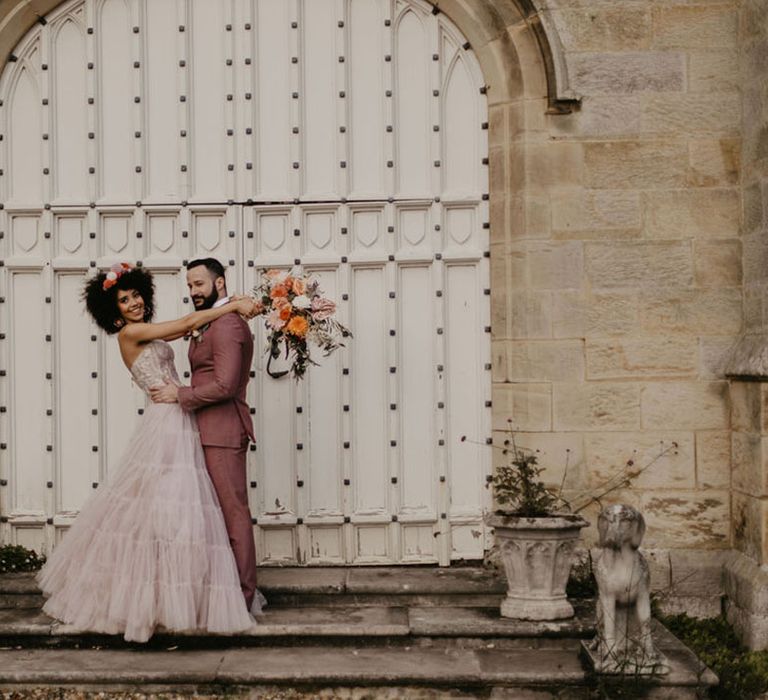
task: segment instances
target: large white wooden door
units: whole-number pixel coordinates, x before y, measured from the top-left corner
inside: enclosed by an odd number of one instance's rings
[[[63,4],[22,40],[0,79],[0,257],[0,537],[48,551],[117,463],[144,402],[121,365],[115,340],[98,333],[83,313],[79,293],[86,275],[117,260],[139,261],[156,273],[160,319],[186,312],[183,263],[192,257],[214,255],[227,265],[230,290],[250,289],[263,266],[300,267],[317,275],[355,335],[345,348],[310,371],[305,381],[273,380],[264,373],[263,330],[255,323],[257,349],[249,395],[258,439],[249,455],[249,482],[260,563],[356,564],[441,562],[482,556],[485,540],[481,514],[490,501],[484,484],[491,467],[485,439],[490,433],[490,366],[486,107],[480,70],[469,46],[447,18],[420,0],[78,0]],[[186,346],[176,341],[178,364],[186,373]]]

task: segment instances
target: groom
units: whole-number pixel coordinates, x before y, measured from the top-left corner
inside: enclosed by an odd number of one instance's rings
[[[166,385],[153,389],[151,394],[153,402],[168,403],[178,402],[185,411],[195,412],[208,472],[218,496],[238,570],[242,589],[249,611],[252,605],[256,589],[256,568],[254,539],[246,485],[246,452],[249,441],[254,441],[250,412],[245,398],[253,350],[253,342],[249,326],[238,314],[229,313],[201,328],[199,335],[189,340],[189,359],[192,371],[191,386]],[[224,267],[215,258],[191,260],[187,266],[187,285],[196,310],[209,309],[226,303],[228,299]]]

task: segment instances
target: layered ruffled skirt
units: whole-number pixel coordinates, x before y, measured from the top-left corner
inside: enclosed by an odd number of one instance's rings
[[[109,634],[123,633],[126,640],[143,642],[149,639],[158,625],[170,631],[204,630],[213,633],[228,634],[246,631],[254,624],[245,603],[219,502],[206,470],[194,416],[184,412],[177,404],[151,404],[146,410],[112,479],[89,498],[71,527],[39,573],[38,582],[48,599],[42,609],[49,615],[80,629]],[[255,611],[263,599],[257,591]]]

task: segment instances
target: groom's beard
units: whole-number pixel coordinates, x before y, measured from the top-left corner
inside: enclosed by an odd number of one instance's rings
[[[218,291],[214,288],[211,294],[207,296],[197,295],[193,296],[192,300],[196,310],[204,310],[212,308],[218,299],[219,297]]]

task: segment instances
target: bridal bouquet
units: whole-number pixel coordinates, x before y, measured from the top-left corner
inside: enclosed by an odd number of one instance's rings
[[[269,357],[267,371],[274,379],[290,373],[297,379],[303,377],[308,363],[318,365],[310,357],[308,341],[322,348],[326,357],[344,344],[339,339],[351,336],[350,331],[333,317],[337,307],[334,302],[322,296],[318,281],[310,276],[304,276],[285,270],[270,269],[263,271],[261,283],[253,289],[253,293],[259,305],[259,314],[266,316],[266,326],[268,331],[267,350]],[[285,357],[293,359],[289,371],[272,372],[270,362],[281,354],[281,344],[285,345]]]

